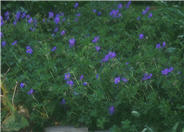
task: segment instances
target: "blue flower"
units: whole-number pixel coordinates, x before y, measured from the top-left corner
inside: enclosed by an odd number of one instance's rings
[[[61,104],[63,105],[67,103],[66,102],[64,98],[63,98],[60,103]]]
[[[97,46],[95,47],[97,52],[98,51],[100,50],[100,46]]]
[[[156,48],[159,48],[157,49],[161,48],[161,46],[159,42],[157,45],[156,43]]]
[[[22,88],[26,85],[24,83],[20,83],[20,87]]]
[[[74,6],[74,8],[77,8],[79,4],[77,1]]]
[[[19,10],[16,14],[16,20],[18,21],[20,17],[21,13]]]
[[[13,45],[17,44],[17,40],[16,40],[11,44]]]
[[[55,17],[54,21],[57,25],[60,21],[60,18],[59,17]]]
[[[139,21],[141,17],[139,15],[137,18],[138,22]]]
[[[109,113],[110,115],[114,114],[115,109],[114,106],[110,106],[109,109]]]
[[[34,21],[33,20],[31,17],[28,21],[29,25],[30,24]]]
[[[26,51],[28,54],[32,54],[33,51],[31,47],[29,46],[26,47]]]
[[[84,82],[83,85],[85,86],[89,83],[86,82]]]
[[[22,20],[26,15],[26,13],[24,11],[21,16]]]
[[[31,89],[26,93],[29,95],[33,94],[35,92],[33,91],[35,90]]]
[[[161,72],[163,75],[167,75],[168,73],[173,71],[175,69],[172,67],[168,68],[167,68],[161,71]]]
[[[65,79],[63,80],[67,80],[70,79],[70,75],[71,77],[70,73],[65,73]]]
[[[124,6],[120,3],[119,5],[118,3],[118,7],[119,9],[123,7]]]
[[[166,42],[163,42],[162,47],[165,47],[166,46]]]
[[[54,46],[51,50],[53,53],[56,49],[56,46]]]
[[[54,13],[53,12],[49,12],[49,18],[53,18],[54,17]]]
[[[139,39],[143,39],[144,38],[144,34],[140,34],[139,37]]]
[[[102,14],[100,10],[97,14],[99,16]]]
[[[61,34],[62,37],[65,33],[65,30],[62,30],[60,34]]]
[[[1,44],[3,48],[6,44],[6,41],[2,41]]]
[[[127,81],[128,83],[128,79],[127,79],[123,77],[121,80],[126,83]]]
[[[151,79],[152,75],[153,74],[149,73],[151,74],[145,73],[143,78],[142,79],[142,80],[146,80]]]
[[[82,14],[78,13],[75,15],[79,17],[79,16]]]
[[[93,9],[93,11],[95,14],[97,10],[95,9]]]
[[[152,17],[152,13],[149,13],[148,18],[151,18]]]
[[[59,28],[57,26],[54,30],[55,33],[58,32]]]
[[[115,85],[116,84],[120,83],[120,77],[116,77],[114,80]]]
[[[96,74],[96,79],[100,78],[99,77],[99,74]]]
[[[102,62],[106,62],[110,59],[112,59],[117,55],[115,54],[117,53],[113,52],[110,51],[102,60]]]
[[[98,36],[94,37],[95,38],[91,41],[94,43],[97,43],[99,39],[99,36]]]
[[[75,39],[73,38],[72,37],[69,41],[70,48],[71,46],[72,48],[75,44]]]
[[[127,4],[126,3],[126,8],[130,8],[129,7],[131,3],[131,0],[129,0]]]
[[[73,81],[72,80],[68,80],[67,83],[71,88],[73,85]]]
[[[81,75],[80,78],[81,81],[84,77],[84,75]]]
[[[120,14],[118,9],[116,10],[113,9],[109,14],[111,15],[109,16],[115,17],[113,18],[121,16],[121,12]]]
[[[146,9],[142,11],[142,15],[144,15],[149,11],[150,7],[148,5]],[[151,16],[152,18],[152,13]]]

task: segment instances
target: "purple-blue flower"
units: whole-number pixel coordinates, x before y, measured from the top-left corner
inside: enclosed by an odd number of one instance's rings
[[[157,49],[161,48],[161,46],[159,42],[157,45],[156,43],[156,48],[159,48]]]
[[[102,14],[101,11],[98,11],[97,15],[100,16]]]
[[[141,17],[139,15],[137,18],[138,22],[139,21]]]
[[[6,44],[6,41],[2,41],[1,44],[3,48]]]
[[[60,34],[61,34],[62,37],[65,33],[65,30],[62,30]]]
[[[26,46],[26,51],[28,54],[32,54],[33,51],[31,47],[30,46]]]
[[[13,23],[15,26],[17,23],[16,19]]]
[[[166,42],[163,42],[162,47],[165,47],[166,46]]]
[[[126,3],[126,8],[130,8],[129,7],[131,3],[131,0],[129,0],[127,4]]]
[[[94,43],[97,43],[99,39],[99,36],[98,36],[94,37],[95,38],[91,41]]]
[[[84,77],[84,75],[81,75],[80,78],[81,81]]]
[[[75,44],[75,39],[73,38],[72,37],[69,41],[70,48],[71,46],[72,48]]]
[[[28,21],[28,22],[30,25],[33,21],[32,16]]]
[[[16,20],[18,21],[20,17],[21,13],[19,10],[16,14]]]
[[[170,72],[171,72],[175,69],[172,67],[171,67],[167,70]]]
[[[110,59],[112,59],[117,55],[115,54],[117,53],[113,52],[110,51],[102,60],[102,62],[106,62]]]
[[[128,65],[130,63],[127,62],[124,64]]]
[[[73,81],[72,80],[68,80],[67,83],[71,88],[73,85]]]
[[[144,15],[149,11],[150,7],[148,5],[146,9],[142,11],[142,15]],[[151,13],[151,15],[152,15],[152,14]]]
[[[27,15],[26,16],[27,19],[31,17],[30,16],[29,14]]]
[[[35,90],[31,89],[26,93],[29,95],[33,94],[35,92],[33,91]]]
[[[82,14],[78,13],[75,15],[79,17],[79,16]]]
[[[53,18],[54,17],[54,13],[53,12],[49,12],[49,18]]]
[[[4,17],[0,16],[1,21],[0,25],[1,27],[4,23],[3,20],[3,18]]]
[[[85,86],[89,83],[86,82],[84,82],[83,85]]]
[[[116,10],[113,9],[109,14],[111,14],[109,15],[115,18],[116,17],[120,17],[121,16],[121,12],[120,14],[118,9]]]
[[[168,68],[167,68],[161,71],[161,72],[163,75],[167,75],[168,73],[173,71],[174,68],[172,67]]]
[[[144,38],[144,34],[140,34],[139,37],[139,39],[143,39]]]
[[[65,79],[63,80],[67,80],[70,79],[70,73],[65,73]]]
[[[120,3],[119,5],[118,3],[118,7],[119,9],[123,7],[124,6]]]
[[[26,13],[24,11],[21,16],[22,20],[26,15]]]
[[[95,9],[93,9],[93,11],[95,14],[97,10]]]
[[[152,17],[152,13],[149,13],[148,18],[151,18]]]
[[[96,79],[100,78],[99,77],[99,74],[96,74]]]
[[[120,83],[120,77],[116,77],[114,80],[115,85],[116,84]]]
[[[56,46],[54,46],[51,50],[53,53],[56,49]]]
[[[111,50],[108,54],[110,59],[114,59],[112,58],[116,57],[116,53],[115,52],[111,52]]]
[[[115,110],[114,106],[110,106],[109,109],[109,114],[112,115],[113,114]]]
[[[55,33],[58,32],[59,28],[57,26],[54,30]]]
[[[64,98],[63,98],[60,103],[61,104],[63,105],[67,103],[66,102]]]
[[[127,81],[128,83],[128,79],[127,79],[123,77],[122,78],[121,80],[126,83]]]
[[[77,8],[79,4],[77,1],[74,6],[74,8]]]
[[[97,52],[98,51],[100,50],[100,46],[97,46],[95,47]]]
[[[16,40],[11,44],[13,45],[17,44],[17,40]]]
[[[20,83],[20,87],[22,88],[26,85],[24,83]]]
[[[143,78],[142,79],[142,80],[146,80],[151,79],[152,75],[153,74],[149,73],[151,74],[145,73]]]
[[[60,18],[59,17],[55,17],[54,21],[57,25],[60,21]]]

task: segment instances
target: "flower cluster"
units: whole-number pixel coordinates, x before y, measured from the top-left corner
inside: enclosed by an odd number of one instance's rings
[[[116,84],[120,83],[121,79],[124,83],[128,82],[128,79],[124,78],[125,77],[119,78],[121,77],[115,77],[114,82]]]
[[[63,79],[67,81],[66,82],[70,87],[74,85],[72,84],[74,84],[72,80],[70,80],[71,74],[69,73],[65,73],[65,78]]]
[[[163,42],[162,47],[160,43],[156,44],[156,48],[158,49],[163,48],[166,46],[166,42]]]
[[[167,68],[161,71],[162,74],[164,75],[168,75],[168,73],[173,71],[175,69],[172,67],[168,68]]]
[[[145,73],[143,78],[142,79],[142,80],[146,80],[151,79],[152,75],[153,74],[149,73],[151,74]]]
[[[116,57],[116,53],[115,52],[111,52],[111,50],[102,60],[102,62],[106,62],[110,59],[112,59]]]
[[[113,10],[108,14],[114,18],[122,16],[121,15],[121,14],[118,9],[116,10],[113,9]]]

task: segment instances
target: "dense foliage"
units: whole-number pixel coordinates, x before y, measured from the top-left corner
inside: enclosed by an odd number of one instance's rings
[[[110,129],[114,132],[147,132],[184,131],[184,33],[184,8],[181,3],[178,5],[170,3],[153,2],[147,5],[141,5],[141,2],[129,2],[86,2],[72,3],[59,2],[50,4],[50,9],[47,2],[34,3],[30,2],[16,7],[16,11],[11,11],[5,10],[9,7],[4,6],[1,21],[1,54],[2,82],[1,87],[3,96],[2,115],[3,127],[4,131],[17,131],[28,126],[32,128],[34,132],[41,131],[44,127],[54,125],[73,125],[77,127],[86,126],[91,130],[102,129]],[[32,5],[42,5],[30,11]],[[10,1],[8,6],[15,6]],[[40,7],[47,7],[41,11]]]

